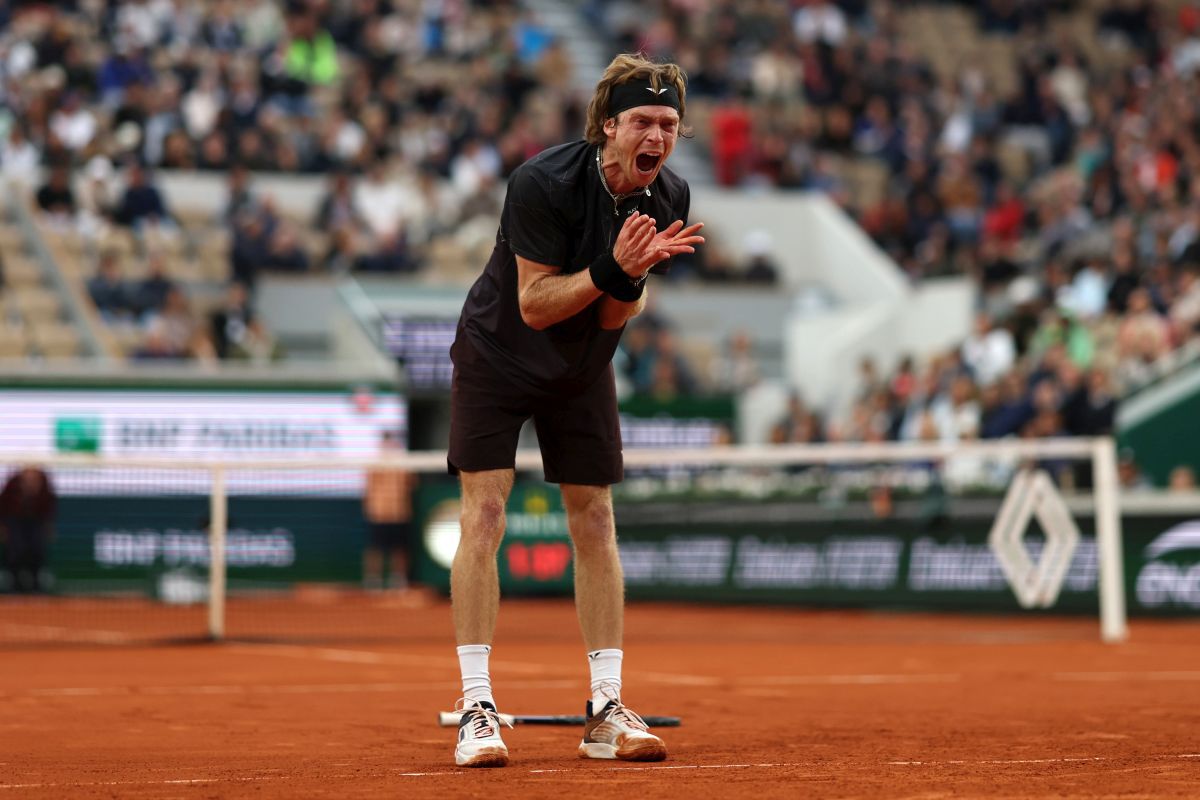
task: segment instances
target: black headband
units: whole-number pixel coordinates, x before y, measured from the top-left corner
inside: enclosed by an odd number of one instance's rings
[[[621,112],[638,106],[649,105],[667,106],[679,111],[680,107],[679,95],[674,85],[665,83],[656,90],[648,79],[635,79],[611,87],[607,114],[608,118],[614,117]]]

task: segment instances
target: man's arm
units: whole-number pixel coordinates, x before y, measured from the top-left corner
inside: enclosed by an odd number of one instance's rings
[[[561,268],[528,260],[520,256],[516,256],[518,272],[518,296],[521,315],[526,324],[536,330],[543,330],[580,312],[603,294],[594,284],[587,270],[567,275],[561,275]]]
[[[518,255],[516,259],[518,270],[518,300],[523,321],[536,330],[542,330],[575,315],[605,294],[596,285],[590,271],[586,269],[569,275],[561,275],[561,267],[535,262]],[[619,267],[632,278],[641,277],[655,260],[642,266],[648,255],[647,248],[654,240],[654,220],[646,215],[634,214],[627,218],[618,235],[612,254]]]
[[[646,302],[646,296],[644,292],[637,300],[632,302],[622,302],[608,295],[603,299],[600,311],[600,327],[606,330],[616,330],[625,325],[629,320],[643,312]]]
[[[644,307],[644,300],[622,302],[604,294],[595,284],[588,269],[565,276],[561,274],[561,267],[543,264],[516,255],[518,271],[518,298],[522,319],[533,329],[542,330],[575,315],[604,295],[605,300],[601,310],[601,325],[608,329],[617,329]],[[633,214],[624,222],[611,254],[623,272],[633,280],[644,279],[649,268],[660,261],[678,254],[694,252],[694,244],[702,243],[704,238],[694,235],[703,223],[684,228],[679,220],[660,233],[656,232],[653,219],[643,214]]]

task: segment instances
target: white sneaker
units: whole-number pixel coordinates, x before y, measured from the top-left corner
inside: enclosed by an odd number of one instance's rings
[[[588,701],[584,736],[578,751],[581,758],[614,759],[637,761],[661,761],[667,757],[666,745],[661,738],[649,732],[648,727],[642,718],[615,698],[610,698],[608,703],[597,713],[593,715],[592,702]]]
[[[455,761],[457,766],[474,767],[505,767],[508,763],[508,751],[500,735],[500,724],[508,724],[501,719],[492,704],[485,701],[479,702],[463,698],[457,702],[455,710],[463,712],[459,726],[458,739],[455,751]]]

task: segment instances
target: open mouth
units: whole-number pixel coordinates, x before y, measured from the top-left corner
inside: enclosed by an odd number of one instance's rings
[[[650,175],[654,172],[661,160],[661,155],[653,153],[641,153],[636,156],[636,168],[639,173],[643,175]]]

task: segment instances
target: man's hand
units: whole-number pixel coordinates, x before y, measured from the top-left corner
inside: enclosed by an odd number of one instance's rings
[[[656,229],[654,219],[637,212],[627,217],[620,231],[613,249],[613,256],[623,271],[633,280],[642,279],[653,265],[676,255],[695,252],[694,246],[705,242],[704,238],[695,234],[703,227],[703,223],[696,223],[684,229],[682,220],[677,220],[660,233]]]

